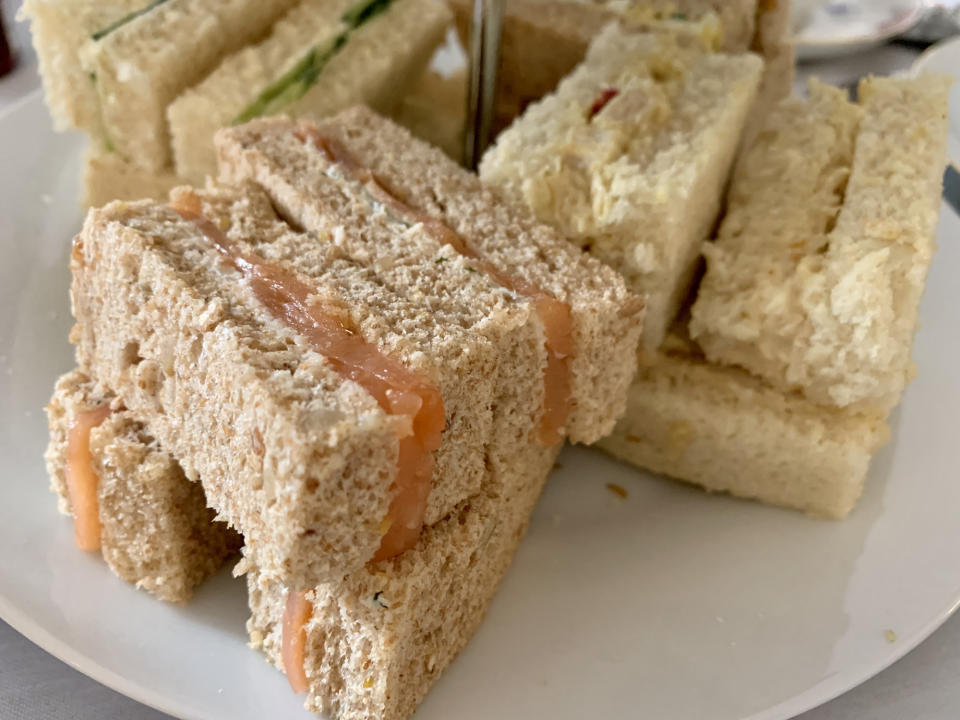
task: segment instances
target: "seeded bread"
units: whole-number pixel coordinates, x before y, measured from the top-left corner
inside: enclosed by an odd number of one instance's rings
[[[762,63],[756,56],[703,53],[697,43],[669,34],[632,34],[612,24],[595,39],[583,64],[562,82],[555,93],[529,107],[485,155],[480,168],[481,179],[524,201],[541,220],[557,227],[571,242],[620,270],[632,291],[645,296],[648,308],[642,343],[649,349],[658,347],[690,288],[702,243],[710,234],[719,211],[727,176],[759,82]]]
[[[531,512],[557,451],[530,446],[513,461],[513,474],[490,486],[487,492],[458,507],[448,518],[425,531],[416,548],[389,562],[363,568],[340,583],[319,586],[308,594],[313,613],[306,629],[306,673],[309,683],[306,705],[309,710],[326,713],[334,720],[402,720],[412,714],[432,685],[476,631],[524,533]],[[247,624],[252,646],[262,649],[270,662],[281,668],[282,619],[287,590],[263,577],[250,565],[247,574],[252,616]]]
[[[512,328],[526,320],[523,314],[508,304],[501,295],[486,291],[462,266],[456,276],[471,296],[472,305],[441,302],[442,286],[436,277],[411,278],[409,273],[391,287],[385,280],[391,273],[379,265],[383,258],[363,258],[361,262],[350,259],[340,238],[362,233],[370,242],[368,247],[383,248],[395,242],[411,245],[412,237],[398,237],[383,225],[350,223],[347,213],[330,214],[338,219],[329,232],[305,234],[292,231],[275,213],[266,194],[248,183],[239,194],[235,188],[212,186],[200,194],[187,187],[174,190],[171,197],[176,200],[191,196],[201,198],[204,216],[229,229],[241,249],[255,253],[266,260],[292,270],[317,287],[317,295],[328,309],[343,314],[364,339],[435,385],[442,394],[446,419],[441,448],[436,454],[433,487],[429,496],[426,523],[436,522],[460,502],[480,491],[488,467],[494,412],[495,383],[501,350],[487,339],[487,330]],[[540,365],[530,363],[509,368],[522,378],[539,379]],[[530,404],[524,426],[512,428],[517,434],[528,434],[534,407]],[[417,298],[430,293],[429,311]],[[428,270],[438,267],[431,261]]]
[[[172,188],[183,182],[170,171],[148,171],[124,160],[118,154],[97,150],[92,147],[85,154],[84,177],[84,191],[83,206],[86,208],[102,206],[113,200],[129,201],[143,199],[161,200],[166,198]]]
[[[344,145],[361,165],[373,171],[402,201],[445,223],[495,266],[511,272],[571,306],[573,323],[572,410],[567,426],[567,437],[575,442],[593,442],[609,432],[622,407],[623,393],[634,370],[634,349],[641,323],[643,303],[625,289],[617,274],[570,246],[518,205],[483,187],[475,176],[459,168],[440,151],[414,139],[408,132],[364,108],[355,108],[319,123],[321,131]],[[283,213],[305,227],[322,224],[325,213],[316,193],[329,182],[327,172],[337,173],[323,154],[295,137],[293,124],[285,119],[263,120],[218,133],[217,142],[222,178],[229,180],[252,178],[262,185]],[[495,291],[507,293],[538,322],[530,303],[499,287],[483,273],[475,273]],[[458,254],[448,248],[441,264],[445,269]],[[513,375],[499,384],[505,391],[516,383]],[[354,197],[367,204],[354,189]]]
[[[189,479],[202,479],[209,503],[258,550],[261,567],[304,587],[367,561],[378,545],[397,463],[398,441],[407,419],[387,415],[360,386],[342,380],[322,357],[299,344],[294,334],[258,307],[249,288],[224,272],[217,254],[194,226],[164,206],[146,202],[129,205],[114,203],[90,213],[74,245],[72,299],[77,324],[72,335],[79,361],[115,390],[129,409],[148,419],[154,436],[179,459]]]
[[[291,584],[313,584],[333,573],[344,573],[368,560],[378,546],[396,464],[398,418],[385,417],[359,387],[337,381],[327,363],[259,305],[246,284],[219,268],[215,251],[164,207],[147,203],[126,207],[115,205],[96,213],[110,231],[130,230],[136,241],[105,239],[103,230],[86,233],[99,253],[120,241],[125,244],[113,263],[75,262],[75,308],[78,312],[78,356],[99,368],[127,405],[148,419],[157,437],[181,461],[189,477],[201,477],[211,504],[244,534],[261,568]],[[502,294],[476,291],[477,282],[460,261],[449,264],[459,284],[475,290],[468,313],[450,305],[424,306],[384,287],[376,277],[384,272],[367,258],[363,264],[347,259],[330,231],[313,236],[295,232],[276,216],[264,194],[249,186],[241,191],[214,188],[201,194],[205,214],[220,225],[242,251],[249,250],[317,285],[318,296],[366,339],[436,385],[443,395],[448,423],[435,467],[426,520],[431,523],[482,487],[489,460],[493,417],[499,353],[487,337],[500,328],[526,327],[524,308],[515,308]],[[504,356],[515,374],[521,399],[526,384],[540,385],[540,358]],[[227,344],[231,357],[207,357],[210,336],[221,337],[220,324],[234,319],[241,352]],[[267,379],[262,398],[258,387],[240,381],[244,397],[225,394],[217,382],[250,372]],[[511,413],[517,417],[513,442],[526,442],[536,407],[529,399]],[[371,226],[360,231],[378,243],[412,242]],[[416,277],[406,287],[413,299],[432,289]],[[146,283],[137,264],[163,265]],[[200,333],[193,314],[215,315],[203,323],[214,329]],[[205,310],[183,309],[197,295]],[[162,304],[155,289],[170,278]],[[309,368],[301,384],[287,375],[294,367],[294,377]],[[365,396],[358,406],[345,408],[359,393]],[[315,374],[319,388],[311,388],[308,373]],[[361,229],[353,226],[338,232],[351,235]],[[187,316],[172,326],[167,318]],[[369,430],[373,445],[360,437]],[[194,194],[183,188],[174,197]],[[524,344],[535,349],[533,335]]]
[[[158,171],[170,166],[170,141],[165,109],[181,91],[202,79],[222,57],[263,34],[274,19],[294,4],[294,0],[221,0],[213,4],[202,0],[165,0],[103,35],[91,37],[79,50],[79,58],[84,74],[95,88],[103,143],[106,148],[116,152],[125,160],[152,171]]]
[[[119,405],[115,398],[77,369],[59,378],[47,409],[51,437],[46,456],[47,467],[61,513],[72,514],[65,478],[68,431],[77,413],[109,403],[117,409],[90,434],[92,457],[99,480],[98,495],[100,520],[102,524],[101,551],[108,565],[119,577],[165,601],[180,603],[189,600],[195,587],[220,568],[241,545],[240,537],[221,522],[215,521],[215,512],[207,507],[201,486],[187,480],[177,464],[160,449],[141,423]]]
[[[304,152],[303,143],[294,137],[291,123],[280,120],[254,123],[218,134],[218,146],[222,152],[228,143],[232,145],[230,168],[223,176],[232,178],[255,177],[272,190],[271,199],[293,221],[325,236],[331,236],[339,251],[355,261],[375,268],[378,279],[388,287],[420,304],[425,315],[454,311],[461,321],[474,328],[495,347],[499,363],[491,377],[496,393],[493,403],[493,437],[487,449],[487,463],[492,474],[505,472],[518,451],[536,439],[534,422],[544,401],[543,371],[546,363],[543,333],[531,304],[517,301],[516,297],[473,268],[471,262],[425,232],[421,226],[408,226],[372,209],[346,178],[329,178],[324,165],[318,165],[318,153]],[[368,229],[362,233],[345,231],[342,223]],[[260,152],[264,147],[264,130],[272,139],[268,151]],[[446,505],[439,509],[445,514],[452,506]],[[304,187],[310,190],[305,199],[301,193]],[[428,523],[436,517],[430,512]]]
[[[870,78],[861,83],[859,107],[850,103],[843,92],[814,82],[808,100],[787,100],[771,117],[739,167],[730,191],[729,209],[715,242],[706,244],[707,271],[692,313],[691,333],[712,361],[742,366],[785,391],[800,391],[813,402],[832,407],[874,407],[883,412],[895,406],[913,371],[910,356],[919,302],[934,249],[946,142],[946,101],[949,81],[930,75],[919,78]]]
[[[22,5],[20,17],[30,21],[33,46],[36,52],[46,101],[56,130],[80,129],[89,132],[98,132],[99,117],[95,90],[77,60],[80,47],[87,42],[92,34],[144,5],[146,0],[26,0]]]
[[[388,114],[397,110],[403,95],[422,71],[450,22],[450,12],[437,0],[392,0],[387,9],[351,31],[343,17],[359,0],[303,0],[277,21],[266,38],[225,58],[210,75],[181,94],[168,108],[176,173],[192,183],[202,183],[206,176],[216,174],[216,158],[212,137],[218,128],[231,125],[271,85],[304,60],[308,53],[331,49],[336,38],[349,30],[346,41],[324,65],[304,95],[282,109],[290,115],[324,117],[361,102]]]
[[[628,409],[612,434],[598,445],[613,456],[650,471],[698,485],[711,492],[722,492],[833,519],[845,518],[861,495],[872,455],[888,440],[889,430],[881,414],[861,413],[820,407],[799,396],[779,392],[742,370],[710,364],[692,345],[671,334],[660,351],[646,357],[629,392]]]

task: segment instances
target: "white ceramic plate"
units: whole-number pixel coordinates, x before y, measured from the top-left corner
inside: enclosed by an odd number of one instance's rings
[[[956,79],[950,91],[949,104],[950,122],[949,155],[952,162],[960,168],[960,36],[936,44],[927,49],[916,61],[912,67],[911,72],[917,74],[927,71],[940,73],[952,76]]]
[[[557,720],[590,717],[710,718],[714,720],[787,718],[837,695],[894,662],[946,619],[960,598],[960,513],[956,429],[960,424],[960,336],[957,321],[960,219],[945,211],[941,220],[941,248],[931,275],[915,352],[920,371],[898,414],[892,443],[876,458],[866,495],[847,522],[834,523],[707,494],[635,471],[588,450],[566,450],[510,572],[480,632],[433,690],[417,720],[548,717]],[[244,585],[224,574],[202,588],[195,602],[184,608],[165,606],[114,578],[100,560],[73,548],[70,520],[57,515],[41,459],[47,436],[43,408],[56,376],[71,367],[67,294],[69,241],[82,222],[78,204],[81,146],[77,137],[54,135],[37,94],[0,119],[0,213],[4,227],[0,274],[0,506],[0,616],[67,663],[122,692],[181,718],[251,720],[307,717],[281,675],[245,646]],[[605,488],[612,481],[630,492],[624,501]]]
[[[798,58],[802,60],[828,58],[868,49],[907,31],[923,17],[926,3],[922,0],[792,0],[794,36]]]

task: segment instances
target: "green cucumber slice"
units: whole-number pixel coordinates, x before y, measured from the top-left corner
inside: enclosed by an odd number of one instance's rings
[[[326,43],[313,47],[305,56],[288,71],[262,91],[256,99],[233,120],[234,125],[243,123],[263,115],[275,114],[302,97],[314,83],[326,64],[346,43],[348,31],[344,31]]]
[[[94,41],[98,41],[124,25],[145,14],[168,0],[154,0],[143,8],[131,12],[104,28],[93,33],[91,37]]]

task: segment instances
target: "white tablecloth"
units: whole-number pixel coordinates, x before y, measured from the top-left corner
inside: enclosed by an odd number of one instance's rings
[[[4,623],[0,622],[0,720],[169,720],[168,716],[150,709],[95,682],[41,650]],[[927,641],[894,666],[846,695],[802,716],[802,720],[953,720],[960,716],[960,618],[956,616]],[[872,72],[883,74],[907,67],[916,53],[910,50],[891,46],[839,63],[833,62],[804,67],[797,84],[802,84],[804,75],[815,73],[832,83],[845,85],[858,75]],[[21,52],[20,66],[12,76],[0,80],[0,111],[38,86],[34,57],[28,46],[26,30],[22,25],[8,22],[7,26]],[[10,21],[19,2],[7,3],[0,0],[0,7]]]

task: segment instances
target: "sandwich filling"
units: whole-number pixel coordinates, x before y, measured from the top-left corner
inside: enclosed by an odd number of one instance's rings
[[[538,438],[541,444],[548,446],[562,441],[564,428],[571,409],[572,386],[570,360],[573,350],[573,335],[571,311],[569,305],[549,295],[530,282],[501,270],[471,247],[465,239],[441,221],[399,199],[371,170],[360,165],[342,145],[321,133],[315,126],[305,123],[300,125],[298,134],[305,143],[309,139],[347,178],[360,184],[372,204],[383,209],[391,218],[408,226],[420,224],[435,240],[444,245],[450,245],[458,253],[475,261],[479,269],[504,288],[533,301],[536,313],[544,329],[547,363],[544,372],[544,405],[540,423]]]
[[[99,478],[93,468],[90,441],[91,431],[105,420],[111,411],[107,404],[96,408],[79,412],[71,424],[67,440],[67,459],[65,477],[68,494],[74,518],[75,543],[81,550],[90,551],[99,550],[101,546],[101,529],[98,496]]]
[[[340,19],[345,28],[333,37],[315,45],[289,70],[263,90],[254,101],[234,118],[233,124],[240,124],[261,116],[280,113],[285,108],[303,97],[314,84],[329,62],[342,48],[348,41],[351,33],[377,15],[389,9],[393,0],[363,0],[344,12]]]
[[[306,648],[306,625],[312,614],[312,606],[307,597],[307,591],[295,591],[291,589],[287,591],[287,596],[282,619],[281,655],[285,674],[293,691],[298,694],[308,690],[308,681],[305,670]]]
[[[312,348],[326,358],[341,377],[356,382],[374,397],[385,413],[409,417],[410,432],[399,440],[398,468],[394,484],[395,494],[383,524],[383,538],[373,560],[383,560],[397,555],[415,545],[422,526],[433,475],[434,453],[440,446],[445,423],[444,406],[439,390],[431,383],[411,372],[400,363],[385,355],[318,303],[310,300],[317,292],[294,274],[251,253],[242,253],[220,228],[203,215],[199,197],[185,194],[171,207],[184,219],[193,223],[203,236],[248,283],[255,296],[272,316],[308,340]]]
[[[133,11],[125,15],[109,25],[93,33],[91,37],[94,41],[98,41],[105,37],[116,30],[139,17],[144,15],[163,3],[167,2],[167,0],[154,0],[142,8]]]

